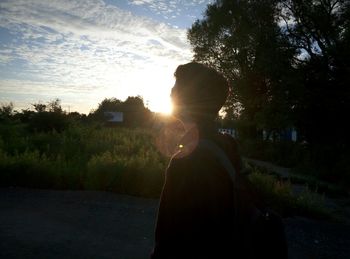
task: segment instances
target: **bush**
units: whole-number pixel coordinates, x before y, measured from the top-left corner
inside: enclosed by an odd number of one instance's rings
[[[55,159],[49,159],[46,155],[42,155],[37,151],[26,151],[22,153],[17,153],[11,156],[1,151],[0,154],[0,171],[2,172],[0,176],[2,185],[11,186],[22,186],[38,188],[62,188],[63,176],[67,166],[59,157]]]
[[[297,214],[298,215],[308,216],[318,218],[330,218],[331,212],[325,207],[325,200],[323,196],[319,195],[316,191],[314,192],[307,188],[302,192],[298,194],[294,194],[293,191],[292,184],[288,181],[277,180],[275,176],[263,173],[256,169],[249,175],[249,179],[268,206],[274,209],[284,216]]]
[[[135,150],[131,151],[127,146],[117,145],[112,152],[108,151],[99,155],[93,156],[88,163],[88,167],[85,179],[85,187],[88,189],[105,190],[109,190],[121,193],[125,193],[147,197],[159,197],[163,181],[163,172],[165,168],[165,164],[158,153],[151,149],[143,147],[136,151]],[[129,154],[129,152],[133,152],[133,154]]]
[[[42,111],[44,112],[40,112],[34,113],[29,121],[29,129],[33,131],[44,132],[50,132],[52,131],[61,132],[66,129],[69,125],[70,120],[69,119],[64,113],[54,112],[50,112]]]
[[[103,190],[111,190],[112,188],[121,190],[120,176],[125,170],[125,161],[117,157],[112,156],[112,152],[108,151],[100,155],[96,155],[91,158],[87,165],[87,170],[86,172],[84,185],[86,189]],[[118,188],[115,187],[118,186]]]
[[[280,141],[276,142],[247,139],[239,139],[240,149],[243,156],[260,160],[268,161],[281,166],[293,168],[293,171],[299,174],[313,177],[320,180],[326,181],[330,183],[336,184],[343,189],[349,189],[350,185],[350,167],[348,162],[350,158],[350,153],[346,150],[344,153],[344,146],[337,148],[320,143],[312,148],[311,146],[305,143],[298,143],[287,141]]]
[[[324,196],[321,195],[316,192],[311,191],[308,187],[305,190],[300,193],[296,199],[296,209],[301,213],[310,217],[322,218],[327,217],[325,218],[330,217],[330,213],[329,209],[326,208],[325,204],[325,200]]]

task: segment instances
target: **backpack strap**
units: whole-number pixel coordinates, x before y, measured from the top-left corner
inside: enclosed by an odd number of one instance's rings
[[[207,139],[200,139],[198,144],[199,146],[211,151],[211,152],[217,159],[220,163],[226,170],[228,173],[234,185],[236,182],[236,171],[232,164],[232,163],[226,154],[216,143],[211,140]]]
[[[209,150],[225,169],[229,175],[231,180],[232,180],[233,186],[233,196],[235,208],[235,218],[236,222],[238,219],[237,200],[238,202],[237,196],[237,192],[236,183],[237,185],[236,178],[236,171],[232,164],[232,163],[226,154],[216,143],[211,140],[207,139],[199,139],[198,146],[203,148]]]

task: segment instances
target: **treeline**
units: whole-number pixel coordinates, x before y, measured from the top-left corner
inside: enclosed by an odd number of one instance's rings
[[[227,125],[234,121],[233,125],[237,128],[245,149],[262,157],[268,152],[278,151],[281,146],[281,142],[273,147],[268,143],[261,141],[263,129],[269,135],[279,133],[287,128],[295,128],[298,133],[298,145],[282,149],[281,153],[286,163],[292,166],[303,166],[304,170],[326,179],[341,183],[345,181],[350,182],[349,150],[350,128],[347,120],[350,109],[350,2],[345,0],[317,0],[313,1],[291,0],[242,1],[238,0],[220,0],[208,5],[203,19],[197,20],[188,31],[188,37],[194,52],[194,60],[208,64],[220,70],[228,79],[232,87],[231,95],[225,107]]]
[[[93,110],[87,115],[76,112],[67,112],[62,109],[61,100],[59,99],[55,99],[45,103],[38,102],[33,104],[31,109],[23,109],[20,111],[15,110],[13,103],[3,104],[0,108],[0,122],[5,123],[24,123],[29,131],[34,132],[50,132],[52,131],[61,132],[70,126],[78,123],[89,124],[99,124],[103,125],[107,123],[110,118],[108,116],[108,112],[119,112],[123,113],[123,121],[114,124],[116,126],[129,127],[133,128],[140,127],[149,127],[155,123],[156,115],[147,108],[145,106],[142,98],[138,96],[130,96],[124,102],[116,98],[106,98],[100,103],[99,103],[97,108]],[[113,124],[108,125],[113,127]]]

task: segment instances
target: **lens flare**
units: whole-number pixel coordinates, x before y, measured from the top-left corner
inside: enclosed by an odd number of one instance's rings
[[[185,157],[192,153],[198,144],[199,136],[198,128],[194,124],[190,127],[179,120],[175,120],[166,124],[160,131],[156,140],[156,145],[159,151],[164,155],[168,157],[179,158]]]

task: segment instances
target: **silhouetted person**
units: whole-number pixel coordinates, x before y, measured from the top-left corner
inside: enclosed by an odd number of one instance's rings
[[[198,63],[189,63],[178,67],[175,72],[176,82],[171,93],[174,109],[173,115],[183,122],[186,133],[179,145],[179,150],[172,158],[166,172],[166,180],[163,189],[160,202],[156,227],[154,252],[152,258],[225,258],[222,256],[232,254],[235,235],[232,181],[225,170],[209,152],[198,147],[198,139],[210,139],[219,145],[229,156],[238,174],[241,168],[241,161],[236,148],[236,143],[232,137],[217,133],[214,123],[215,118],[227,98],[229,87],[224,77],[214,70]]]
[[[235,170],[237,178],[235,183],[244,182],[240,175],[242,167],[235,140],[231,136],[218,133],[214,121],[219,111],[226,100],[229,90],[228,84],[224,77],[216,71],[204,65],[196,63],[188,63],[177,68],[175,72],[176,82],[171,92],[174,109],[173,115],[181,121],[186,132],[178,145],[178,149],[173,156],[167,169],[165,182],[161,196],[155,232],[155,247],[152,255],[152,259],[165,258],[250,258],[248,248],[244,246],[242,227],[246,226],[252,207],[253,202],[250,198],[248,184],[243,184],[237,188],[240,193],[239,202],[235,197],[233,189],[233,182],[227,170],[214,154],[200,144],[202,140],[210,140],[226,154]],[[239,216],[236,215],[239,209]]]

